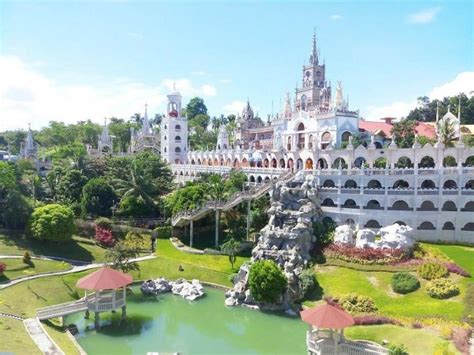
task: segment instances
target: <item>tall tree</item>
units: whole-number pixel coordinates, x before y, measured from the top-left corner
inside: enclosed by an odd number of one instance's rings
[[[203,99],[198,97],[193,97],[187,105],[185,109],[185,113],[188,120],[191,120],[198,115],[206,115],[207,117],[208,111]]]
[[[391,132],[395,137],[397,146],[400,148],[411,148],[414,142],[415,133],[416,121],[406,119],[401,121],[394,124]]]

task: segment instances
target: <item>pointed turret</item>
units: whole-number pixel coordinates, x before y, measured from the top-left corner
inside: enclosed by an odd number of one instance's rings
[[[312,47],[312,51],[310,57],[310,65],[318,65],[318,54],[316,40],[316,33],[313,34]]]

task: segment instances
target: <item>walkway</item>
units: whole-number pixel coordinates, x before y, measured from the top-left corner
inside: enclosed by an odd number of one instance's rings
[[[92,263],[84,265],[74,265],[71,269],[63,271],[50,272],[27,276],[11,280],[7,282],[0,284],[0,290],[20,283],[21,282],[40,278],[50,276],[54,276],[70,274],[84,271],[92,269],[101,267],[105,265],[111,265],[111,263],[107,263]],[[151,255],[130,259],[130,262],[137,262],[154,259],[157,256]],[[12,258],[12,256],[6,256],[0,255],[0,259],[5,258]],[[40,258],[48,259],[52,259],[50,257],[44,256],[37,256]],[[22,258],[22,256],[18,256],[18,258]],[[66,261],[68,259],[60,259]]]
[[[28,333],[37,346],[43,354],[50,355],[64,355],[64,353],[55,343],[50,337],[44,329],[40,321],[36,318],[31,318],[23,321],[25,327]]]

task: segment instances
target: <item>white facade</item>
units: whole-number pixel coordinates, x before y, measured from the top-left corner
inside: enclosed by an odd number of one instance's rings
[[[187,162],[188,146],[188,123],[186,117],[182,117],[182,97],[178,92],[174,92],[168,95],[167,112],[161,123],[161,154],[162,158],[165,162],[181,164]]]

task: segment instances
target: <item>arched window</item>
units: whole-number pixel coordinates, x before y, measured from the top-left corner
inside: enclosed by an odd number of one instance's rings
[[[372,189],[377,189],[382,188],[382,187],[381,183],[377,180],[370,180],[367,185],[367,188]]]
[[[395,224],[399,224],[401,226],[405,226],[408,224],[406,222],[402,221],[397,221],[393,223]]]
[[[409,183],[407,181],[403,180],[398,180],[393,184],[393,188],[396,189],[400,189],[409,188]]]
[[[384,157],[378,157],[374,162],[373,167],[376,168],[385,168],[387,164],[387,159]]]
[[[457,183],[453,180],[448,180],[444,182],[443,187],[445,189],[457,189]]]
[[[313,160],[311,158],[307,158],[309,159],[306,159],[305,165],[305,169],[308,170],[312,170],[313,168]]]
[[[181,152],[181,148],[180,147],[176,147],[175,150],[176,153],[180,153]]]
[[[250,182],[255,182],[255,178],[252,174],[250,177]]]
[[[443,160],[443,167],[456,167],[457,165],[456,159],[452,156],[445,156]]]
[[[317,165],[318,169],[326,169],[328,168],[328,164],[326,160],[324,158],[320,158],[318,161]]]
[[[305,129],[305,127],[303,123],[299,123],[297,127],[297,131],[304,131]]]
[[[175,141],[176,143],[180,143],[181,141],[181,137],[179,136],[175,136]]]
[[[335,160],[332,165],[333,170],[334,169],[338,169],[340,166],[343,169],[347,169],[347,165],[344,159],[339,157],[340,158],[335,159]]]
[[[437,210],[434,205],[432,201],[424,201],[418,209],[418,211],[435,211]]]
[[[366,159],[362,157],[359,157],[354,160],[354,166],[358,168],[360,168],[366,163]]]
[[[407,203],[407,202],[400,200],[394,203],[390,209],[393,210],[412,210]]]
[[[436,187],[434,181],[430,180],[431,179],[427,179],[423,181],[421,185],[421,189],[435,189]]]
[[[350,137],[353,135],[349,132],[347,131],[343,133],[342,133],[341,137],[341,141],[344,142],[348,142]]]
[[[370,220],[366,223],[365,227],[370,228],[380,228],[381,226],[379,222],[375,220]]]
[[[357,184],[354,180],[350,179],[351,180],[347,180],[344,185],[345,188],[357,188]]]
[[[327,143],[331,141],[331,134],[327,131],[323,133],[321,137],[321,142],[323,142]]]
[[[335,187],[335,184],[333,180],[331,179],[326,179],[323,184],[323,187]]]
[[[413,168],[413,164],[409,158],[405,156],[401,156],[403,157],[400,157],[395,165],[395,167],[400,169],[405,168]]]
[[[279,162],[280,166],[280,168],[285,168],[285,162],[283,158],[281,158]]]
[[[329,198],[327,198],[323,200],[322,205],[323,206],[327,206],[334,207],[336,206],[333,200]]]
[[[443,204],[442,209],[442,211],[457,211],[457,207],[455,203],[452,201],[447,201]]]
[[[465,167],[474,167],[474,155],[468,157],[463,165]]]
[[[461,209],[461,211],[466,212],[474,212],[474,201],[470,201],[465,204],[464,208]]]
[[[470,180],[466,182],[465,187],[467,189],[474,189],[474,180]]]
[[[180,132],[181,131],[181,127],[178,123],[176,126],[175,124],[175,131]]]
[[[418,230],[434,230],[436,229],[432,222],[426,221],[424,221],[418,226]]]
[[[474,231],[474,223],[470,222],[466,224],[465,224],[463,228],[461,229],[464,231]]]
[[[366,206],[365,209],[379,210],[384,208],[380,206],[380,203],[376,200],[371,200],[369,201],[368,201]]]
[[[418,166],[420,168],[434,168],[435,166],[435,164],[433,158],[428,156],[426,156],[422,158]]]
[[[287,140],[287,150],[290,151],[291,151],[292,147],[292,142],[291,137],[288,137]]]
[[[448,221],[449,222],[445,222],[442,228],[442,230],[455,230],[455,227],[453,223]]]
[[[357,206],[356,202],[352,199],[347,199],[344,203],[342,207],[344,208],[348,208],[353,209],[359,208],[359,206]]]

